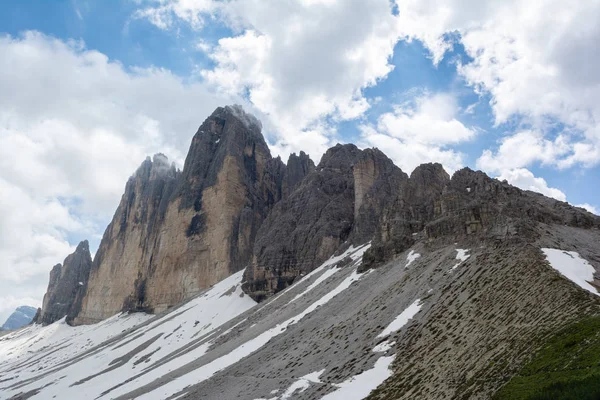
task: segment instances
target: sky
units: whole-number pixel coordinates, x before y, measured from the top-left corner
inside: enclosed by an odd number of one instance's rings
[[[62,261],[85,238],[94,252],[120,200],[127,179],[147,156],[162,152],[181,167],[192,137],[203,120],[219,105],[239,104],[262,121],[264,134],[273,152],[285,161],[290,153],[304,150],[317,162],[328,147],[349,141],[363,148],[379,147],[407,174],[423,162],[441,162],[449,173],[466,166],[597,213],[600,208],[600,45],[600,2],[596,0],[487,0],[166,0],[7,0],[0,2],[0,312],[2,321],[19,305],[40,306],[52,266]]]

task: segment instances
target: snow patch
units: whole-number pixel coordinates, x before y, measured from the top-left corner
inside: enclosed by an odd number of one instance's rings
[[[323,370],[311,373],[301,377],[288,388],[280,397],[276,397],[271,400],[285,400],[292,399],[292,395],[301,393],[308,389],[312,383],[321,383],[319,378],[325,370],[324,368]]]
[[[395,358],[395,355],[385,357],[380,357],[376,362],[373,368],[352,377],[336,385],[339,389],[332,393],[323,396],[320,400],[360,400],[366,397],[383,382],[393,374],[389,368]]]
[[[461,263],[465,261],[471,256],[466,253],[470,252],[470,249],[456,249],[457,252],[456,259],[459,260],[451,269],[451,271],[455,270]]]
[[[338,263],[347,257],[351,258],[353,262],[360,261],[364,253],[371,247],[371,243],[369,242],[356,248],[351,245],[345,252],[338,256],[332,256],[332,257],[310,273],[303,277],[299,282],[306,280],[330,266]],[[307,294],[323,282],[340,270],[339,268],[330,268],[321,275],[309,286],[302,292],[296,296],[286,304],[286,306]]]
[[[387,341],[383,341],[383,342],[379,344],[372,349],[372,351],[376,353],[381,352],[386,352],[391,349],[394,344],[396,343],[395,341],[391,342]]]
[[[407,268],[415,261],[421,256],[419,253],[414,252],[414,250],[411,250],[408,255],[407,258],[407,262],[405,266],[405,268]]]
[[[420,299],[418,299],[414,302],[400,314],[376,337],[380,338],[385,337],[401,329],[405,325],[419,312],[422,306]]]
[[[572,251],[565,251],[557,249],[541,248],[551,266],[565,277],[572,281],[582,288],[596,295],[600,295],[597,289],[589,283],[594,281],[594,276],[595,270],[593,266],[576,252]]]

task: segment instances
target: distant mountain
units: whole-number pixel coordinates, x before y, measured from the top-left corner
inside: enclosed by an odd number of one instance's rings
[[[20,306],[12,313],[1,328],[3,330],[11,330],[18,329],[30,323],[35,315],[37,310],[36,308],[28,306]]]

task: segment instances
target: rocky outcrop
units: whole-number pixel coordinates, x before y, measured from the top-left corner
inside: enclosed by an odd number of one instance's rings
[[[53,267],[50,273],[48,288],[43,300],[41,311],[35,315],[34,322],[45,324],[50,324],[64,317],[71,320],[75,315],[78,308],[77,299],[83,295],[90,271],[92,263],[88,241],[82,241],[77,247],[75,252],[66,257],[63,264],[58,264]]]
[[[533,192],[525,191],[491,178],[480,171],[473,171],[467,168],[457,171],[451,179],[440,163],[430,163],[419,166],[408,177],[377,149],[358,150],[354,145],[339,145],[327,151],[315,172],[309,174],[290,195],[274,208],[257,236],[252,265],[247,268],[245,290],[256,300],[262,300],[290,285],[296,278],[309,272],[334,253],[351,244],[356,245],[371,241],[373,246],[365,253],[359,272],[381,265],[412,246],[419,239],[431,240],[441,238],[449,243],[466,238],[509,240],[514,237],[535,239],[535,223],[555,224],[586,228],[600,226],[600,218],[583,210]]]
[[[538,193],[523,190],[489,177],[482,172],[465,168],[455,173],[436,202],[434,217],[425,227],[427,238],[447,237],[450,241],[456,237],[477,235],[502,240],[518,235],[522,238],[528,234],[527,227],[537,223],[564,225],[583,228],[600,227],[600,218],[590,213],[563,202],[548,198]]]
[[[381,216],[380,205],[388,201],[385,195],[396,192],[407,179],[406,175],[377,149],[360,150],[353,144],[339,144],[327,151],[314,171],[306,176],[289,196],[276,205],[265,221],[257,236],[252,263],[247,269],[245,290],[256,300],[261,300],[290,285],[297,277],[310,271],[333,254],[342,244],[361,243],[371,238],[376,230]]]
[[[85,295],[75,323],[92,323],[108,317],[122,310],[139,310],[158,312],[192,297],[201,290],[244,268],[250,262],[256,235],[267,214],[289,189],[296,186],[315,164],[304,154],[290,157],[290,169],[278,158],[272,158],[268,147],[262,135],[260,122],[237,106],[228,106],[216,110],[199,128],[193,139],[182,172],[168,165],[166,157],[159,155],[145,161],[128,183],[120,204],[111,223],[105,233],[96,256]]]
[[[293,153],[289,156],[284,173],[283,188],[284,196],[287,197],[297,186],[304,178],[307,175],[315,169],[314,163],[307,154],[302,151],[299,154]]]

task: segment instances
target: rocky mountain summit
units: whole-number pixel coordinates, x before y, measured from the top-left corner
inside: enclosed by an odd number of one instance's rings
[[[524,191],[466,168],[450,177],[440,164],[425,164],[418,167],[408,176],[378,149],[360,149],[351,144],[335,145],[324,154],[318,166],[304,153],[290,155],[287,164],[272,156],[262,135],[260,122],[237,105],[217,108],[202,124],[194,136],[182,171],[177,170],[162,153],[146,159],[127,183],[124,194],[111,223],[106,230],[91,268],[76,279],[64,274],[59,265],[52,271],[47,297],[54,296],[54,288],[63,277],[68,281],[62,284],[70,294],[59,301],[44,302],[40,322],[49,323],[66,313],[70,322],[76,324],[94,323],[123,311],[161,312],[194,296],[200,291],[245,268],[245,292],[258,301],[268,298],[311,271],[337,251],[372,240],[373,245],[366,255],[363,269],[375,267],[401,253],[421,239],[445,238],[448,242],[463,237],[504,239],[531,234],[531,223],[542,222],[588,228],[600,226],[599,218],[585,211],[535,193]],[[57,302],[63,308],[57,312],[45,310]],[[73,285],[82,286],[74,296]]]
[[[260,226],[274,205],[287,193],[293,190],[303,177],[314,169],[314,165],[305,153],[291,155],[287,166],[278,158],[273,158],[262,135],[260,122],[236,105],[218,109],[202,124],[193,138],[183,169],[179,171],[169,165],[165,156],[159,155],[145,161],[128,183],[120,204],[111,223],[105,233],[94,261],[80,310],[74,320],[75,325],[97,322],[123,310],[159,312],[190,298],[209,286],[246,267],[251,260],[254,243]]]
[[[37,325],[0,341],[11,357],[0,367],[0,380],[9,398],[48,397],[86,392],[90,398],[325,399],[450,399],[528,398],[539,389],[552,390],[556,385],[600,378],[600,340],[595,327],[600,325],[600,217],[566,203],[515,187],[465,167],[450,176],[439,163],[423,164],[407,175],[379,149],[361,149],[351,144],[339,144],[326,151],[317,166],[305,153],[291,155],[286,164],[272,156],[261,133],[261,123],[236,105],[216,109],[197,130],[182,170],[177,170],[161,153],[145,161],[127,183],[125,192],[92,263],[86,241],[50,274],[50,285],[37,321],[47,324],[66,316],[72,327],[61,325],[57,341],[68,350],[49,353],[51,335]],[[21,349],[36,338],[40,341],[30,360]],[[33,373],[28,367],[39,364],[39,370]]]

